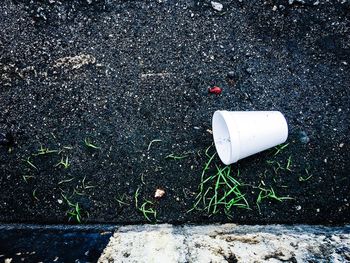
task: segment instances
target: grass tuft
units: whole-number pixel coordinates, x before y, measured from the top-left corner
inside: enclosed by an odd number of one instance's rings
[[[144,200],[140,207],[139,204],[139,199],[140,191],[140,187],[138,187],[134,195],[135,206],[137,210],[141,211],[146,220],[150,221],[148,222],[152,222],[150,216],[152,216],[154,217],[154,221],[155,219],[156,221],[157,213],[154,207],[155,205],[155,203],[149,200]]]
[[[70,165],[69,161],[68,156],[66,156],[65,160],[63,156],[60,161],[60,162],[55,165],[55,167],[59,166],[63,166],[64,169],[66,169],[70,167]]]
[[[56,150],[51,150],[48,148],[46,148],[41,145],[40,146],[40,147],[37,152],[38,153],[32,154],[35,156],[45,155],[53,153],[57,153],[60,151]]]
[[[273,188],[271,186],[270,189],[264,188],[260,186],[258,188],[260,191],[256,201],[257,208],[258,206],[259,213],[261,213],[260,204],[264,199],[271,199],[276,200],[280,202],[281,202],[288,199],[291,200],[295,198],[287,197],[277,196]]]
[[[31,179],[35,178],[35,176],[27,175],[23,175],[22,177],[25,182],[28,183],[28,180]]]
[[[286,144],[281,144],[275,147],[275,151],[274,156],[275,156],[282,152],[289,144],[290,143],[284,143]]]
[[[61,194],[64,199],[65,200],[67,204],[70,208],[67,212],[68,217],[69,215],[69,220],[71,220],[73,218],[79,223],[83,222],[82,221],[82,213],[83,211],[78,202],[75,203],[75,204],[71,201],[63,194]]]
[[[38,168],[34,165],[30,159],[30,158],[29,156],[26,160],[22,160],[25,162],[31,167],[37,170],[38,172]]]
[[[124,193],[122,196],[118,198],[116,197],[114,198],[118,203],[120,207],[125,206],[123,205],[129,206],[130,204],[126,202],[127,197]]]
[[[141,211],[144,217],[150,222],[152,222],[152,221],[149,216],[153,215],[155,221],[156,219],[157,213],[155,209],[154,208],[154,204],[153,202],[149,200],[145,200],[139,209],[139,211]]]
[[[209,215],[213,215],[221,211],[224,211],[226,215],[229,215],[234,207],[249,209],[249,205],[241,189],[242,185],[233,175],[230,165],[222,167],[216,164],[213,165],[213,160],[217,153],[210,155],[208,153],[211,146],[206,149],[205,154],[208,159],[204,166],[201,176],[201,182],[199,186],[199,192],[196,197],[195,203],[190,211],[195,210],[206,211]],[[239,176],[239,170],[237,170],[236,178]],[[209,175],[209,170],[214,172]]]
[[[300,182],[305,182],[309,180],[313,175],[311,175],[310,176],[309,171],[306,167],[305,170],[306,175],[304,176],[300,176],[299,179]]]

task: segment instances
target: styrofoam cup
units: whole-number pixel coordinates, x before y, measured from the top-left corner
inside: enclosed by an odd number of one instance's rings
[[[216,149],[222,162],[227,165],[237,162],[237,161],[246,157],[273,147],[286,141],[288,136],[288,128],[286,120],[280,111],[216,111],[213,116],[212,123],[212,130]]]

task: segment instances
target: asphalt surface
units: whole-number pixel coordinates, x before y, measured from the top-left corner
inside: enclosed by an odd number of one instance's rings
[[[139,208],[145,203],[145,208],[157,211],[157,221],[148,213],[151,221],[174,223],[192,222],[295,223],[341,224],[349,222],[350,179],[349,150],[350,90],[349,57],[350,53],[349,2],[306,1],[302,3],[297,1],[221,1],[224,10],[216,12],[208,1],[90,1],[6,1],[1,2],[0,39],[0,222],[63,223],[139,223],[148,221]],[[286,116],[289,127],[289,145],[276,155],[276,150],[267,151],[241,161],[231,167],[234,174],[243,185],[241,189],[251,209],[232,209],[228,216],[221,212],[211,216],[204,211],[189,211],[193,206],[207,157],[204,152],[212,144],[211,117],[216,109],[237,110],[279,110]],[[271,198],[264,199],[259,210],[256,204],[260,189],[273,187],[276,195],[293,198],[280,201]],[[224,89],[220,95],[208,94],[208,87],[218,86]],[[157,200],[153,198],[156,188],[165,189],[165,195]],[[165,158],[171,155],[185,157],[181,159]],[[87,146],[84,140],[97,147]]]
[[[58,225],[54,226],[40,225],[25,225],[18,224],[14,225],[0,225],[0,258],[1,262],[85,262],[96,262],[107,244],[113,232],[114,227],[104,225],[86,226],[82,227],[78,226],[70,226]]]

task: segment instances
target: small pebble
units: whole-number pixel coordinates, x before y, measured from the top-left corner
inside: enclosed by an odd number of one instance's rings
[[[305,144],[309,143],[310,139],[307,135],[305,131],[301,131],[300,133],[299,131],[299,139],[301,143]]]
[[[235,78],[236,76],[235,72],[234,71],[230,71],[227,73],[227,77],[230,78]]]
[[[56,201],[60,204],[64,203],[63,202],[63,200],[59,199]]]
[[[157,188],[159,189],[156,189],[154,197],[156,198],[160,198],[164,196],[165,192],[163,189]]]
[[[212,130],[210,129],[205,130],[210,134],[213,134]]]
[[[272,9],[274,11],[278,10],[277,9],[277,6],[275,4]]]
[[[4,134],[6,133],[0,133],[0,145],[9,147],[14,145],[14,138],[12,134],[8,132],[8,133]]]
[[[344,143],[340,143],[339,146],[341,149],[344,145]]]
[[[297,2],[301,4],[305,4],[306,3],[302,0],[289,0],[289,4],[291,5],[295,2]]]
[[[299,205],[294,208],[298,211],[301,210],[301,206]]]
[[[8,142],[6,135],[7,134],[1,133],[0,134],[0,145],[6,145]]]
[[[212,1],[211,4],[213,9],[220,12],[223,10],[223,5],[221,3]]]
[[[234,86],[237,82],[239,80],[239,76],[233,71],[231,71],[227,73],[226,80],[230,86]]]

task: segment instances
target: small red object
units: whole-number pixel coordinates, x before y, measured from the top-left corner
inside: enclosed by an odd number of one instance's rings
[[[213,87],[208,89],[209,93],[213,94],[220,95],[222,91],[222,88],[215,86]]]

